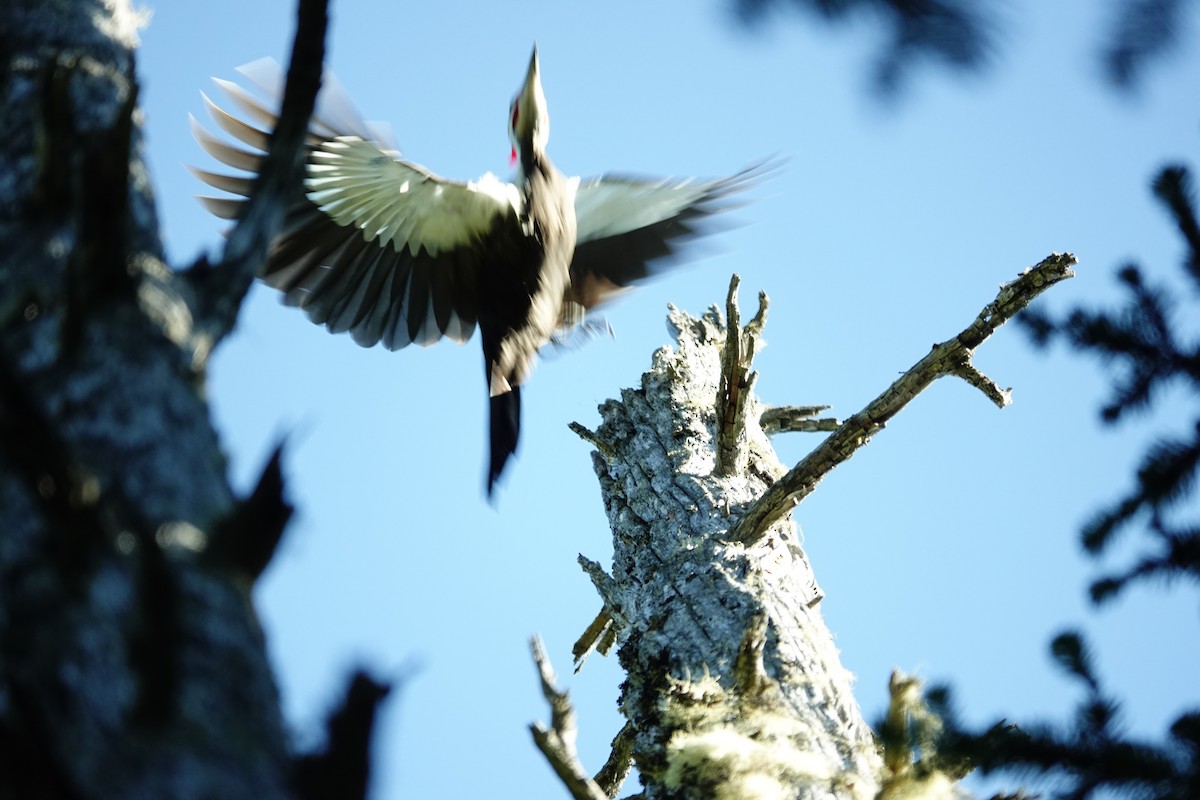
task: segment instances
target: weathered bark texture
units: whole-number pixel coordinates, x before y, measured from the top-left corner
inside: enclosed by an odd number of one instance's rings
[[[0,798],[285,798],[312,794],[294,776],[320,783],[329,769],[319,754],[297,763],[290,751],[275,684],[249,590],[269,559],[289,516],[277,458],[271,460],[255,493],[245,500],[234,497],[203,393],[206,357],[231,325],[280,211],[261,211],[255,224],[243,226],[241,249],[220,266],[173,273],[164,262],[138,121],[134,52],[139,21],[126,0],[8,0],[0,17]],[[369,722],[381,688],[360,676],[341,714]],[[324,5],[308,2],[307,41],[316,43],[316,75],[324,33]],[[294,126],[302,137],[308,113],[300,96]],[[284,173],[296,156],[277,147]],[[365,781],[363,769],[347,787]]]
[[[726,476],[716,472],[718,401],[728,329],[716,308],[697,319],[673,308],[668,316],[679,346],[658,350],[639,390],[627,390],[601,407],[603,423],[594,434],[603,449],[594,457],[616,546],[612,579],[597,582],[621,638],[620,660],[628,675],[620,703],[636,728],[633,755],[648,797],[870,798],[876,794],[880,764],[873,736],[862,716],[817,603],[820,595],[791,520],[781,521],[751,547],[722,540],[741,512],[786,471],[756,422],[763,409],[748,390],[735,404],[745,421],[742,467]]]

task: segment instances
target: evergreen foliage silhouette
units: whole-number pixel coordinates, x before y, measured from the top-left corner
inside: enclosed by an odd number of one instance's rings
[[[1084,693],[1071,719],[1063,723],[1012,724],[1002,720],[982,730],[969,730],[957,720],[948,686],[932,688],[925,701],[942,724],[935,748],[943,764],[959,760],[973,764],[984,774],[1000,773],[1048,779],[1063,800],[1085,800],[1096,796],[1176,800],[1200,797],[1200,707],[1181,711],[1159,742],[1129,737],[1123,727],[1120,701],[1106,690],[1083,633],[1068,629],[1050,643],[1051,656],[1060,669],[1080,685]],[[1126,295],[1122,306],[1099,310],[1077,308],[1060,319],[1032,309],[1019,318],[1038,346],[1061,338],[1079,352],[1097,356],[1114,372],[1112,393],[1101,409],[1101,419],[1115,425],[1138,413],[1149,413],[1167,384],[1183,383],[1196,401],[1200,399],[1200,337],[1180,325],[1180,320],[1200,318],[1200,233],[1189,171],[1182,166],[1167,166],[1156,177],[1152,188],[1183,236],[1185,247],[1182,269],[1192,290],[1186,297],[1176,297],[1163,282],[1152,282],[1137,263],[1121,266],[1117,275]],[[1196,475],[1200,462],[1200,407],[1180,432],[1152,443],[1143,454],[1130,492],[1087,522],[1080,536],[1086,552],[1097,558],[1121,533],[1143,519],[1147,550],[1127,569],[1094,581],[1089,590],[1094,604],[1107,602],[1131,585],[1152,578],[1174,581],[1200,578],[1200,523],[1184,520],[1195,498]]]

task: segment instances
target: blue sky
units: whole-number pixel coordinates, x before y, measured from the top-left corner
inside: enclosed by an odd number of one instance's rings
[[[788,156],[787,168],[735,215],[742,226],[705,241],[696,259],[605,312],[617,335],[543,360],[525,393],[522,447],[492,508],[483,497],[485,394],[478,342],[388,353],[327,334],[258,286],[212,367],[208,389],[236,484],[247,487],[278,438],[286,434],[289,487],[300,511],[256,596],[291,720],[301,741],[312,740],[348,669],[362,662],[384,675],[420,668],[387,707],[377,745],[375,796],[564,796],[527,735],[527,723],[547,717],[526,645],[538,631],[579,708],[582,760],[594,771],[621,723],[614,707],[621,675],[615,659],[594,658],[570,677],[570,646],[600,607],[576,554],[606,562],[612,549],[587,446],[566,429],[570,420],[594,427],[599,403],[638,381],[654,350],[670,341],[663,321],[668,301],[696,313],[723,300],[731,271],[742,274],[745,306],[763,288],[774,301],[758,366],[760,395],[771,404],[830,403],[845,418],[939,342],[961,329],[1005,281],[1054,250],[1078,254],[1078,277],[1045,298],[1052,308],[1113,299],[1115,267],[1132,257],[1172,280],[1182,245],[1148,191],[1149,178],[1168,159],[1198,163],[1200,50],[1153,69],[1139,96],[1118,97],[1101,85],[1095,50],[1105,19],[1092,2],[1009,2],[999,64],[981,77],[963,79],[920,69],[898,102],[880,104],[866,91],[876,32],[783,16],[754,36],[740,30],[717,2],[575,4],[525,1],[457,4],[336,3],[329,62],[368,120],[390,121],[406,155],[445,176],[463,178],[507,171],[506,113],[536,39],[552,121],[550,156],[568,174],[725,175],[770,153]],[[796,510],[806,548],[827,596],[822,606],[869,719],[881,713],[892,667],[954,682],[968,719],[1064,714],[1078,695],[1047,663],[1047,640],[1066,625],[1082,625],[1093,636],[1108,684],[1126,699],[1127,722],[1136,731],[1159,731],[1184,702],[1195,703],[1199,659],[1194,596],[1140,588],[1102,614],[1088,608],[1083,587],[1097,569],[1079,553],[1076,530],[1095,508],[1125,489],[1144,443],[1183,424],[1186,397],[1168,395],[1162,414],[1117,431],[1101,430],[1094,414],[1107,385],[1096,365],[1063,353],[1036,354],[1016,329],[1004,329],[980,350],[976,364],[1015,396],[1003,412],[961,382],[940,381]],[[221,226],[191,198],[203,189],[180,165],[212,166],[188,134],[187,113],[203,116],[199,92],[262,55],[285,60],[294,26],[290,1],[155,5],[140,59],[150,158],[169,255],[176,265],[219,247]],[[798,460],[817,440],[796,434],[776,441],[785,463]]]

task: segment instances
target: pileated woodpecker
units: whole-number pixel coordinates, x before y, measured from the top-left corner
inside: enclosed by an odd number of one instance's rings
[[[381,131],[365,123],[328,73],[310,125],[305,178],[287,212],[284,231],[275,241],[260,277],[333,333],[349,332],[358,345],[399,349],[411,343],[428,346],[444,336],[462,344],[480,327],[490,398],[490,462],[487,484],[489,496],[519,440],[520,389],[531,373],[538,350],[556,335],[582,322],[585,312],[649,275],[695,231],[695,221],[727,207],[726,197],[746,188],[768,168],[761,164],[721,180],[643,179],[610,175],[584,180],[559,173],[546,154],[550,126],[535,47],[522,88],[511,102],[509,122],[513,161],[519,169],[511,183],[489,174],[472,183],[447,180],[402,157]],[[233,220],[250,193],[282,98],[282,72],[274,60],[264,59],[238,69],[269,98],[264,101],[232,82],[216,80],[256,127],[224,111],[205,96],[205,104],[216,125],[254,152],[226,143],[191,118],[193,134],[203,149],[226,165],[252,174],[238,177],[192,169],[200,181],[241,198],[198,198],[216,216]]]

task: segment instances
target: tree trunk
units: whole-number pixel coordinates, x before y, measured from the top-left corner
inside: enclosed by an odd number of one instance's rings
[[[303,785],[294,791],[295,773],[321,785],[324,755],[293,761],[250,589],[274,550],[291,510],[283,498],[278,458],[272,459],[252,497],[235,498],[204,395],[205,367],[210,351],[231,326],[272,223],[270,208],[243,231],[237,260],[176,273],[165,266],[138,121],[134,52],[140,21],[125,0],[9,0],[0,23],[0,445],[0,798],[281,798],[314,794]],[[340,720],[357,708],[372,711],[381,691],[359,676]],[[307,41],[324,42],[324,8],[309,17]],[[339,796],[362,796],[360,773]],[[300,133],[309,113],[300,107]]]
[[[718,465],[723,366],[728,329],[715,307],[699,320],[673,308],[668,317],[679,346],[658,350],[640,388],[602,405],[595,462],[614,538],[613,578],[596,582],[619,632],[621,664],[628,673],[620,703],[636,730],[632,752],[648,798],[870,798],[877,792],[880,763],[873,736],[862,716],[818,605],[821,596],[791,520],[778,521],[752,546],[723,540],[736,517],[785,471],[757,422],[762,410],[743,382],[744,435],[733,446],[744,454],[724,475]]]

